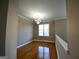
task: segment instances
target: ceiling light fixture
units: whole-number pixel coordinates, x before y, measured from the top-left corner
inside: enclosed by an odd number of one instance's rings
[[[41,19],[44,19],[45,15],[39,12],[32,12],[32,17],[37,24],[41,24],[39,23],[43,20]]]
[[[37,24],[41,24],[40,23],[42,20],[39,18],[34,18],[34,19]]]

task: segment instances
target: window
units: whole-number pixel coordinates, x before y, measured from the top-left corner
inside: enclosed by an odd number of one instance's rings
[[[49,24],[39,24],[39,36],[49,36]]]

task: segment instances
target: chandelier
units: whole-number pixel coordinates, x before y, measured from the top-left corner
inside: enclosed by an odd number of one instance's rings
[[[38,24],[40,24],[42,20],[39,18],[35,18],[34,21]]]
[[[38,12],[32,12],[32,17],[37,24],[40,24],[42,21],[43,18],[44,20],[45,14]]]

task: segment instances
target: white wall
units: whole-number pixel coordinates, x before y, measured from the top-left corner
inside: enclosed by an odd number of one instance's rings
[[[64,40],[67,42],[67,19],[59,19],[55,21],[55,33],[59,36]]]
[[[63,45],[61,45],[65,42],[61,41],[60,40],[60,36],[58,39],[56,36],[56,47],[57,51],[58,59],[68,59],[69,55],[67,55],[67,50],[64,49],[64,47],[67,48]],[[62,38],[61,40],[63,40]]]
[[[19,17],[18,24],[18,35],[17,46],[21,45],[25,43],[27,43],[27,42],[32,40],[32,35],[33,27],[32,22],[28,21],[28,19],[24,19],[21,17]]]
[[[6,35],[6,55],[8,58],[6,59],[16,59],[16,46],[17,36],[17,32],[18,20],[16,10],[16,0],[9,0],[8,14],[7,18],[7,22]]]
[[[67,55],[62,47],[58,41],[56,42],[59,55],[60,58],[58,59],[79,59],[79,0],[67,0],[67,36],[68,44],[69,54]]]
[[[3,56],[4,57],[0,56],[0,59],[7,59],[7,57]]]

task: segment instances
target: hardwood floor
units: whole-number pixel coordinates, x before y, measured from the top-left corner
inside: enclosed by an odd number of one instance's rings
[[[55,43],[51,42],[47,42],[37,41],[33,41],[33,42],[26,45],[22,47],[18,48],[17,49],[17,59],[57,59],[56,48],[55,47]]]

